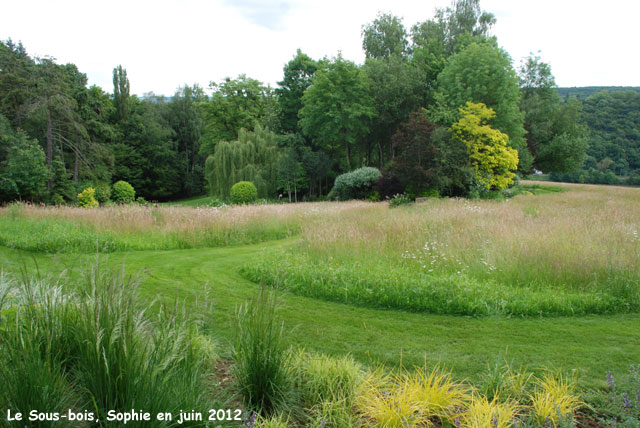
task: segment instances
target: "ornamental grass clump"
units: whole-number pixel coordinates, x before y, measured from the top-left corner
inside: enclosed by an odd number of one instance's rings
[[[517,404],[513,402],[499,402],[496,397],[490,401],[485,397],[481,395],[474,394],[469,404],[464,412],[460,415],[458,420],[453,423],[457,426],[461,426],[467,428],[505,428],[512,427],[519,408]]]
[[[106,421],[108,411],[125,412],[140,408],[153,415],[162,412],[170,412],[176,416],[182,408],[205,412],[205,395],[209,403],[218,401],[206,384],[205,355],[208,348],[191,346],[191,339],[198,331],[197,322],[189,317],[180,309],[155,308],[155,316],[148,316],[150,305],[140,305],[136,296],[136,282],[125,277],[123,273],[102,273],[96,268],[88,268],[85,285],[77,282],[50,285],[49,281],[26,279],[11,291],[12,298],[0,298],[5,301],[0,320],[0,382],[0,408],[10,408],[26,415],[33,409],[66,415],[69,410],[91,415],[93,419],[86,419],[88,427],[93,420]],[[128,427],[148,426],[148,422],[134,420],[128,423]],[[168,422],[153,425],[163,427],[172,425]],[[74,293],[67,291],[71,286],[78,291]]]
[[[306,426],[321,427],[323,422],[328,427],[350,427],[355,426],[358,418],[354,411],[354,405],[358,390],[362,381],[364,372],[362,367],[349,356],[333,357],[321,354],[298,351],[293,358],[293,376],[296,380],[295,388],[299,391],[304,407],[309,409],[310,416]]]
[[[583,405],[576,391],[576,381],[567,376],[547,374],[537,381],[538,388],[531,396],[531,412],[533,420],[539,424],[551,424],[556,427],[561,420],[572,418],[577,410]]]
[[[364,418],[369,421],[369,425],[384,427],[402,427],[427,426],[436,422],[443,424],[453,424],[455,420],[460,414],[470,400],[469,389],[461,384],[454,382],[449,374],[436,367],[430,371],[419,369],[412,373],[404,374],[386,374],[380,371],[376,371],[368,373],[359,391],[357,405]]]
[[[234,364],[233,369],[239,391],[248,407],[263,415],[269,415],[286,404],[291,391],[290,362],[284,338],[283,325],[276,319],[276,298],[274,293],[263,287],[251,301],[242,305],[237,311],[234,333],[234,344],[232,355]]]
[[[404,381],[408,384],[413,398],[420,406],[420,411],[429,420],[436,419],[442,422],[446,421],[453,422],[454,416],[469,400],[469,392],[467,388],[460,384],[453,381],[450,373],[446,373],[437,367],[429,372],[424,369],[417,370],[412,374],[406,377]]]

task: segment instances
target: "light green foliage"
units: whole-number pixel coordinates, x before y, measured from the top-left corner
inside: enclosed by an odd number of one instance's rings
[[[241,129],[237,140],[232,142],[222,141],[217,144],[213,155],[208,157],[205,164],[205,177],[208,183],[209,193],[223,199],[228,199],[231,186],[239,181],[252,181],[258,190],[258,196],[262,198],[272,197],[275,193],[277,184],[277,171],[279,154],[277,144],[277,136],[272,132],[259,126],[252,132]]]
[[[38,199],[44,192],[47,179],[51,176],[45,162],[45,154],[37,141],[29,139],[25,133],[19,131],[6,135],[0,135],[0,144],[7,148],[7,159],[0,164],[0,186],[1,194],[0,199],[9,200],[16,198],[27,199]]]
[[[374,422],[377,427],[399,428],[429,426],[430,422],[437,419],[444,426],[443,422],[453,422],[454,416],[461,410],[468,399],[467,388],[453,381],[449,374],[436,367],[429,371],[423,368],[407,373],[395,373],[387,374],[382,369],[368,373],[358,395],[357,405],[367,420]]]
[[[316,353],[306,353],[300,350],[294,355],[293,364],[295,377],[302,392],[303,399],[306,403],[311,405],[326,401],[332,401],[336,402],[345,401],[348,407],[354,404],[358,388],[362,380],[363,369],[351,356],[333,357]]]
[[[255,416],[255,425],[247,425],[257,428],[288,428],[291,426],[288,418],[282,415],[274,415],[272,416]]]
[[[77,195],[78,201],[78,205],[84,208],[94,208],[98,206],[98,202],[95,198],[95,191],[92,187],[88,187],[81,192]]]
[[[123,204],[132,203],[135,198],[135,191],[133,187],[127,182],[122,180],[113,184],[112,189],[111,195],[115,203]]]
[[[277,117],[276,100],[270,87],[264,86],[261,82],[241,74],[236,80],[228,77],[220,83],[210,82],[210,88],[214,91],[209,101],[199,104],[204,112],[204,118],[203,145],[200,151],[205,155],[213,154],[217,143],[221,141],[233,141],[240,138],[240,129],[252,131],[258,124],[265,128],[275,129],[274,121]]]
[[[246,181],[242,181],[235,184],[231,187],[230,194],[230,199],[232,203],[237,204],[248,204],[255,201],[257,198],[258,193],[256,187],[252,182]]]
[[[476,179],[485,189],[503,189],[513,182],[518,163],[518,152],[507,145],[509,139],[507,135],[493,128],[487,123],[496,116],[494,112],[483,104],[479,104],[468,102],[460,111],[461,119],[452,125],[451,129],[455,137],[464,143],[468,147],[471,164],[476,172]]]
[[[345,156],[344,170],[351,170],[351,150],[368,132],[370,120],[375,114],[367,80],[358,66],[339,55],[328,64],[327,69],[321,69],[316,72],[312,86],[302,95],[303,107],[299,112],[300,126],[305,134],[312,138],[329,152],[340,153],[340,148]]]
[[[531,411],[534,421],[541,425],[551,422],[553,426],[557,426],[561,419],[573,417],[575,413],[583,404],[580,400],[576,390],[576,380],[567,376],[547,374],[537,380],[537,390],[530,396],[532,411]]]
[[[340,200],[359,199],[364,199],[375,183],[383,176],[377,168],[369,167],[364,167],[350,172],[339,175],[336,179],[332,191],[336,198]]]
[[[350,356],[335,357],[313,352],[304,352],[300,350],[293,357],[293,375],[296,380],[296,387],[300,392],[303,406],[309,410],[310,415],[309,420],[305,425],[315,428],[326,427],[350,427],[357,426],[357,415],[353,412],[358,390],[363,380],[365,369]]]
[[[495,118],[492,124],[494,128],[508,135],[509,145],[517,150],[520,161],[519,168],[524,171],[530,171],[532,160],[524,139],[523,115],[519,107],[520,95],[519,80],[511,64],[511,59],[505,51],[497,47],[494,41],[471,44],[449,59],[449,63],[438,77],[437,109],[433,114],[440,123],[449,126],[459,119],[459,109],[469,102],[484,104],[495,112]]]
[[[491,402],[485,397],[475,393],[461,418],[462,426],[470,428],[484,428],[488,427],[503,428],[508,428],[512,427],[518,410],[518,405],[511,401],[501,402],[494,398]]]

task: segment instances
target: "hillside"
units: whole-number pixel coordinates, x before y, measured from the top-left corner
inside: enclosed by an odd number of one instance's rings
[[[558,87],[557,90],[559,94],[562,98],[567,98],[573,96],[583,100],[594,94],[603,90],[607,90],[611,92],[617,91],[621,91],[632,90],[640,93],[640,87],[624,86],[588,86],[584,87]]]

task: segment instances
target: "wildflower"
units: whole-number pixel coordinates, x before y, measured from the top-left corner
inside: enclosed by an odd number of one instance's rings
[[[610,371],[607,371],[606,373],[607,383],[609,387],[615,390],[615,386],[616,387],[614,379]]]
[[[631,408],[632,407],[631,403],[629,399],[628,393],[625,392],[623,395],[623,401],[624,405],[623,405],[625,409]]]
[[[456,428],[460,428],[461,427],[461,423],[460,418],[459,416],[456,416],[454,420],[454,424]]]
[[[257,415],[255,412],[253,412],[250,419],[247,424],[247,427],[250,428],[254,428],[256,423]]]

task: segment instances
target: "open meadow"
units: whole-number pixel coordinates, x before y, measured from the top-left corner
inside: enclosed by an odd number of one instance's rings
[[[285,358],[294,379],[286,389],[299,393],[295,399],[283,393],[256,406],[276,410],[281,422],[262,420],[262,426],[283,426],[287,416],[293,426],[428,426],[510,426],[515,418],[533,426],[558,425],[565,409],[550,403],[545,411],[538,408],[550,381],[575,387],[575,403],[567,405],[567,415],[579,407],[582,420],[596,421],[596,415],[625,413],[623,403],[612,411],[603,397],[622,398],[623,378],[640,360],[640,192],[633,188],[580,185],[527,185],[530,191],[506,200],[434,199],[393,209],[385,202],[335,202],[198,208],[171,206],[117,206],[93,209],[12,205],[0,209],[1,317],[1,350],[14,365],[27,360],[9,326],[23,324],[21,338],[33,333],[34,346],[47,362],[28,378],[37,383],[43,372],[63,374],[51,381],[52,391],[67,391],[61,402],[46,405],[101,411],[108,408],[127,408],[130,399],[144,393],[139,384],[145,382],[151,395],[167,384],[181,386],[140,405],[159,410],[221,406],[251,408],[258,393],[249,398],[234,382],[242,380],[242,347],[249,336],[243,334],[242,319],[262,319],[256,297],[275,289],[275,313],[261,325],[284,326],[264,331],[297,351]],[[410,402],[389,407],[384,394],[406,398],[410,383],[416,381],[456,393],[430,414],[415,410]],[[335,377],[321,382],[339,382],[332,402],[313,381],[313,366],[324,361]],[[107,356],[108,350],[128,368],[115,384]],[[87,373],[103,373],[103,383],[87,389]],[[489,425],[471,421],[484,404]],[[608,371],[619,380],[619,392],[609,392]],[[142,350],[139,362],[126,351],[126,345]],[[95,340],[98,356],[79,345]],[[8,392],[0,394],[0,401],[18,402]],[[531,385],[513,386],[531,373]],[[118,336],[130,341],[117,350]],[[153,366],[164,368],[159,380]],[[43,349],[42,335],[51,339]],[[113,324],[99,324],[113,316]],[[628,381],[639,383],[640,373]]]

